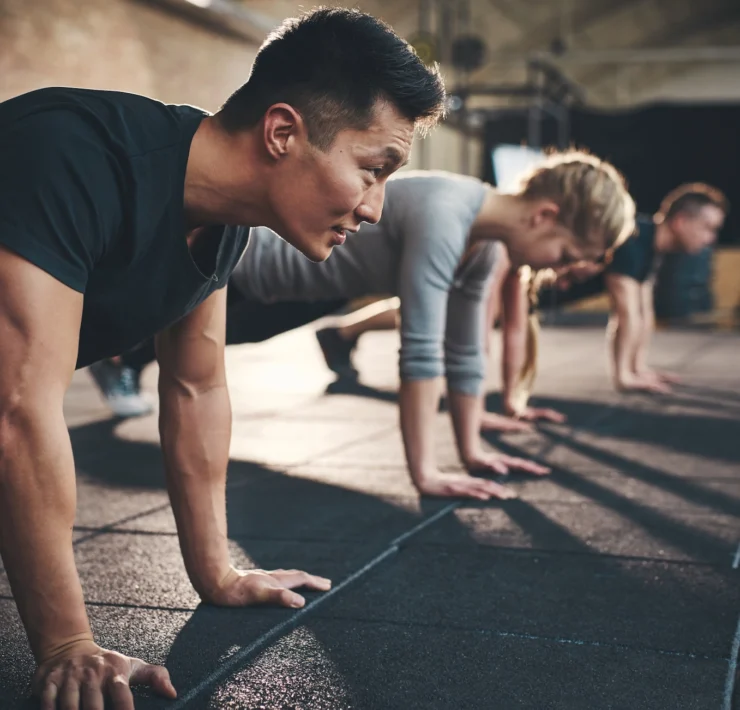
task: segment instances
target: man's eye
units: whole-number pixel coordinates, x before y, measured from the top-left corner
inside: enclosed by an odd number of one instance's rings
[[[383,170],[383,168],[369,168],[368,167],[367,172],[371,173],[376,179],[382,174]]]

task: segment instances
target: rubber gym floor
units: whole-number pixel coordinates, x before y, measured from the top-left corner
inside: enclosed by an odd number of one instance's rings
[[[406,473],[397,422],[396,333],[366,335],[357,354],[360,385],[336,384],[323,365],[312,331],[305,328],[257,346],[230,347],[227,356],[235,424],[227,495],[233,558],[243,566],[302,568],[334,579],[331,594],[309,594],[305,610],[201,607],[186,577],[163,482],[155,415],[125,422],[110,418],[86,372],[77,372],[65,403],[78,474],[78,515],[74,532],[77,561],[97,639],[101,645],[168,666],[180,697],[166,702],[137,690],[137,709],[333,709],[566,710],[731,710],[740,640],[740,335],[705,332],[659,332],[653,347],[655,364],[678,371],[687,382],[671,397],[612,393],[604,372],[603,328],[545,328],[537,403],[562,409],[570,417],[567,425],[544,425],[536,433],[487,437],[501,451],[531,456],[554,466],[546,481],[513,476],[506,480],[521,496],[515,501],[482,503],[418,499]],[[26,698],[33,663],[3,572],[0,576],[0,709],[34,707]],[[448,416],[439,413],[437,446],[442,467],[453,471],[458,465]],[[156,388],[155,367],[145,374],[146,389]]]

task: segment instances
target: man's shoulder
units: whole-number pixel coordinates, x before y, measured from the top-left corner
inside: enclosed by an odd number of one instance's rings
[[[76,136],[93,143],[100,142],[132,155],[158,147],[179,136],[183,123],[200,120],[206,113],[194,107],[170,105],[141,95],[122,92],[56,87],[51,87],[30,92],[0,103],[0,141],[5,137],[27,137],[47,143],[52,142],[62,143]]]

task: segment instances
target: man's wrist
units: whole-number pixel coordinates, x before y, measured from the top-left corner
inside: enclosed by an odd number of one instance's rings
[[[39,645],[38,651],[35,654],[37,665],[41,665],[58,659],[87,652],[92,653],[96,651],[98,647],[94,640],[91,630],[88,629],[75,634],[63,638],[43,640]]]

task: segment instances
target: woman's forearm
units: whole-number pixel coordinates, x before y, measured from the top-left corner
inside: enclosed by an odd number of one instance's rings
[[[406,457],[410,475],[417,486],[427,473],[436,471],[435,434],[436,418],[440,397],[440,378],[402,381],[399,394],[400,416],[400,423]]]
[[[481,418],[483,409],[483,399],[481,395],[473,395],[449,390],[448,395],[448,401],[459,454],[462,461],[467,465],[480,449]]]

